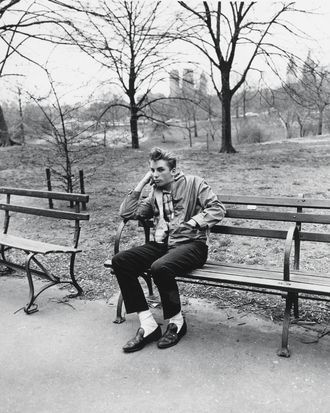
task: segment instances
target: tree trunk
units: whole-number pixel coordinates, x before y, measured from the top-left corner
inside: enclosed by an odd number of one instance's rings
[[[291,138],[291,135],[289,122],[286,122],[279,114],[279,119],[282,125],[283,125],[284,133],[284,139],[287,140]]]
[[[300,137],[304,137],[305,135],[305,130],[302,119],[301,119],[299,115],[297,115],[297,119],[299,126],[299,135]]]
[[[189,123],[188,129],[189,139],[189,145],[191,149],[192,147],[192,133],[191,128]]]
[[[232,99],[231,92],[229,86],[229,73],[222,77],[222,90],[221,94],[222,100],[222,143],[220,150],[220,153],[236,153],[236,151],[232,145],[231,120],[231,97]]]
[[[239,117],[239,102],[237,102],[235,106],[236,116],[237,120]]]
[[[196,118],[196,114],[194,113],[193,117],[194,127],[194,137],[197,138],[198,136],[197,122]]]
[[[12,145],[12,144],[8,130],[7,124],[4,117],[2,108],[0,105],[0,146],[8,146]]]
[[[106,147],[107,145],[107,129],[104,125],[103,136],[103,146]]]
[[[138,127],[138,120],[136,107],[131,105],[131,113],[130,122],[131,134],[131,138],[132,148],[135,149],[139,149]]]
[[[20,134],[19,139],[20,137],[20,141],[24,146],[25,142],[25,135],[24,120],[22,104],[21,94],[21,90],[19,87],[18,92],[19,111],[20,119]]]
[[[246,91],[244,88],[243,95],[243,117],[246,118]]]
[[[323,114],[324,108],[319,108],[318,125],[317,135],[322,135],[323,131]]]

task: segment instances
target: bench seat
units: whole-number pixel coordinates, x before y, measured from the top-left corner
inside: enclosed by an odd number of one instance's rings
[[[207,261],[207,263],[201,268],[176,278],[177,282],[194,282],[207,285],[207,282],[214,284],[224,284],[243,285],[252,287],[283,291],[301,292],[322,295],[330,295],[330,275],[310,272],[296,271],[291,272],[289,281],[283,280],[283,270],[275,268],[247,265],[222,263],[214,261]],[[105,267],[112,268],[112,262],[110,258],[104,264]]]
[[[217,283],[240,285],[245,285],[253,287],[286,291],[308,293],[323,295],[330,295],[330,276],[310,272],[296,271],[291,272],[289,281],[283,280],[283,270],[275,268],[269,268],[236,264],[228,264],[211,261],[208,261],[202,268],[193,271],[181,277],[177,277],[177,281],[185,282],[198,281]]]
[[[8,247],[18,249],[35,253],[45,254],[52,253],[77,253],[83,250],[72,247],[65,246],[33,240],[12,235],[6,234],[0,234],[0,245],[4,245]]]

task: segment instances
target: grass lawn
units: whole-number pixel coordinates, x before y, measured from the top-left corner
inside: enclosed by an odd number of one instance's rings
[[[77,258],[77,276],[87,299],[105,298],[114,302],[118,289],[115,279],[103,266],[103,262],[112,255],[116,227],[119,221],[118,208],[124,196],[144,174],[148,166],[147,155],[152,146],[161,146],[177,152],[179,160],[179,165],[185,173],[193,173],[204,177],[216,193],[229,193],[268,196],[296,196],[303,193],[308,197],[330,198],[330,136],[312,137],[280,142],[271,142],[236,146],[237,154],[218,154],[218,143],[212,143],[208,153],[205,138],[194,139],[192,148],[188,148],[188,141],[173,133],[166,137],[165,143],[159,138],[150,138],[142,141],[140,151],[127,148],[101,148],[79,166],[86,173],[85,190],[90,196],[89,210],[91,217],[90,222],[82,223],[81,244],[83,251]],[[30,143],[23,147],[0,148],[0,185],[38,189],[46,189],[45,164],[49,148],[41,144]],[[210,253],[212,258],[233,262],[282,266],[284,241],[244,239],[224,236],[212,242]],[[242,308],[277,320],[282,317],[284,303],[280,297],[271,297],[267,295],[209,287],[186,286],[180,286],[185,298],[200,296],[216,300],[219,306]],[[67,226],[63,234],[53,221],[46,224],[39,218],[17,217],[12,220],[12,231],[28,237],[36,237],[63,242],[67,242]],[[330,246],[308,243],[302,250],[302,268],[319,271],[329,272],[330,262]],[[329,320],[328,303],[305,301],[302,305],[301,315],[309,320],[324,321]],[[142,242],[142,232],[135,232],[136,227],[128,226],[124,236],[123,248]],[[49,258],[54,268],[61,266],[57,259]]]

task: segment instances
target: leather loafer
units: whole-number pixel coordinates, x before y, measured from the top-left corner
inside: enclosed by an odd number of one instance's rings
[[[187,325],[185,319],[184,322],[179,332],[177,334],[177,324],[173,323],[168,324],[167,330],[157,343],[158,348],[163,349],[165,349],[175,345],[179,342],[182,337],[186,334],[187,330]]]
[[[125,346],[123,346],[123,351],[127,353],[138,351],[142,349],[146,344],[159,340],[162,335],[162,331],[159,325],[154,331],[145,337],[144,336],[144,330],[141,326],[137,331],[136,336],[127,342]]]

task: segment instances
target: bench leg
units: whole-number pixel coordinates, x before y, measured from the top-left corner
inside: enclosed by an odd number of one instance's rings
[[[5,267],[5,276],[6,274],[10,274],[16,271],[13,269],[7,265],[6,264],[7,261],[5,255],[5,251],[10,248],[5,248],[4,245],[1,245],[0,249],[1,257],[1,262]],[[1,273],[3,271],[0,271],[0,275]]]
[[[283,357],[290,357],[290,351],[288,345],[288,341],[289,331],[291,312],[292,306],[296,299],[296,295],[293,293],[288,293],[286,299],[286,304],[283,322],[282,339],[282,343],[281,348],[277,351],[277,355]]]
[[[155,297],[153,291],[153,285],[152,278],[149,272],[145,272],[147,273],[143,273],[141,276],[145,281],[147,285],[148,291],[148,297],[152,299],[156,298]]]
[[[294,315],[295,319],[299,319],[299,303],[298,299],[299,299],[298,293],[295,293],[294,296]]]
[[[25,261],[25,267],[29,285],[29,302],[24,308],[25,313],[30,314],[31,314],[38,311],[38,306],[34,302],[36,298],[36,297],[34,293],[34,286],[32,276],[30,269],[30,264],[33,259],[35,255],[35,253],[29,253]]]
[[[117,304],[116,319],[112,322],[118,324],[125,322],[125,318],[122,314],[123,308],[123,297],[121,293],[120,294],[118,298]]]
[[[77,282],[74,274],[74,270],[75,258],[76,254],[74,252],[71,256],[70,261],[70,275],[72,282],[71,282],[74,287],[76,288],[77,292],[76,294],[71,294],[67,297],[74,298],[83,294],[83,290]]]
[[[126,320],[123,314],[123,298],[121,292],[120,294],[117,303],[116,318],[113,322],[117,324],[123,323]],[[150,275],[151,274],[145,273],[140,275],[142,276],[142,277],[145,281],[147,285],[149,294],[148,298],[151,299],[155,298],[154,294],[153,293],[153,288],[152,279]]]

